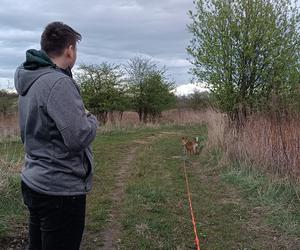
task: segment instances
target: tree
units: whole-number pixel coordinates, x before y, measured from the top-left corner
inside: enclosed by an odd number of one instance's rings
[[[157,119],[161,117],[162,111],[174,106],[176,102],[176,98],[174,94],[169,91],[173,89],[172,83],[164,82],[162,77],[159,73],[155,72],[150,74],[144,79],[144,83],[142,87],[142,98],[141,102],[143,109],[143,121],[146,122],[149,120],[154,123]]]
[[[192,22],[187,28],[194,35],[187,50],[191,57],[191,62],[194,66],[192,72],[200,81],[204,81],[215,97],[220,109],[228,113],[233,120],[238,119],[242,113],[243,117],[247,117],[247,110],[261,106],[275,94],[287,99],[292,96],[299,83],[299,55],[300,51],[299,28],[299,16],[296,4],[292,4],[290,0],[198,0],[194,2],[196,8],[194,12],[189,12]]]
[[[213,106],[213,102],[210,97],[210,93],[208,92],[201,92],[197,90],[198,91],[194,91],[194,93],[190,94],[189,97],[189,106],[194,110],[201,110],[206,109]]]
[[[80,86],[82,96],[85,103],[87,109],[94,113],[100,121],[101,121],[105,124],[108,119],[108,112],[118,111],[122,114],[126,109],[128,105],[129,101],[126,95],[125,87],[122,80],[123,74],[122,70],[120,69],[120,65],[115,65],[104,62],[99,65],[88,65],[82,64],[79,68],[80,73],[77,76],[77,80]]]
[[[175,95],[169,92],[174,88],[174,84],[168,81],[166,77],[166,71],[165,67],[161,68],[155,63],[151,59],[140,57],[135,57],[130,59],[125,67],[125,72],[126,70],[128,76],[127,80],[128,84],[128,88],[132,99],[132,108],[138,113],[140,121],[147,122],[149,119],[153,121],[161,116],[161,112],[175,104]]]

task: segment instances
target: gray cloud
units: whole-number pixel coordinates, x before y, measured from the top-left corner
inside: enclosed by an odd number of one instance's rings
[[[0,0],[1,7],[0,12],[0,84],[7,86],[7,80],[12,79],[15,68],[24,61],[25,51],[30,48],[39,48],[40,34],[47,23],[54,21],[63,21],[82,34],[83,39],[78,48],[78,58],[77,63],[100,63],[104,61],[123,63],[131,57],[138,54],[152,57],[156,61],[167,66],[169,75],[179,84],[188,82],[190,78],[188,71],[190,64],[186,61],[187,55],[185,49],[189,42],[191,35],[186,31],[186,26],[190,21],[187,14],[188,10],[193,8],[192,0],[154,0],[150,1],[144,0],[105,0],[99,1],[95,0],[85,1],[74,0],[62,1],[55,0],[49,1],[30,0],[26,1],[14,0]]]

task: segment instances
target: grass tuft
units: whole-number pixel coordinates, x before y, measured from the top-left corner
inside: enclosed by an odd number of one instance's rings
[[[248,199],[256,206],[262,207],[265,212],[265,222],[270,225],[290,235],[300,237],[300,210],[299,212],[300,203],[299,196],[300,190],[299,186],[290,183],[279,178],[277,179],[271,178],[255,169],[240,165],[237,162],[229,171],[223,175],[223,180],[239,187],[243,191],[244,195]]]

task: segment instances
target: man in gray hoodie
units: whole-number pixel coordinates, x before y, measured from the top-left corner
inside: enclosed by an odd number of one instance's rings
[[[93,170],[93,157],[90,144],[95,137],[98,124],[96,117],[85,109],[80,93],[80,89],[72,77],[71,68],[75,65],[77,51],[76,46],[81,39],[81,35],[66,24],[59,22],[54,22],[47,25],[41,37],[41,50],[30,49],[26,53],[26,61],[15,71],[15,87],[19,95],[19,121],[21,136],[25,151],[25,163],[21,173],[21,183],[23,200],[30,213],[29,222],[29,250],[72,250],[79,249],[85,221],[86,194],[91,190]]]

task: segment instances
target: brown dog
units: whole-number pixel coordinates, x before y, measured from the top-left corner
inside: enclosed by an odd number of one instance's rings
[[[196,150],[198,146],[198,144],[197,139],[194,139],[190,141],[187,137],[182,137],[182,145],[186,146],[185,147],[185,152],[189,152],[190,155],[195,154],[196,154]]]

